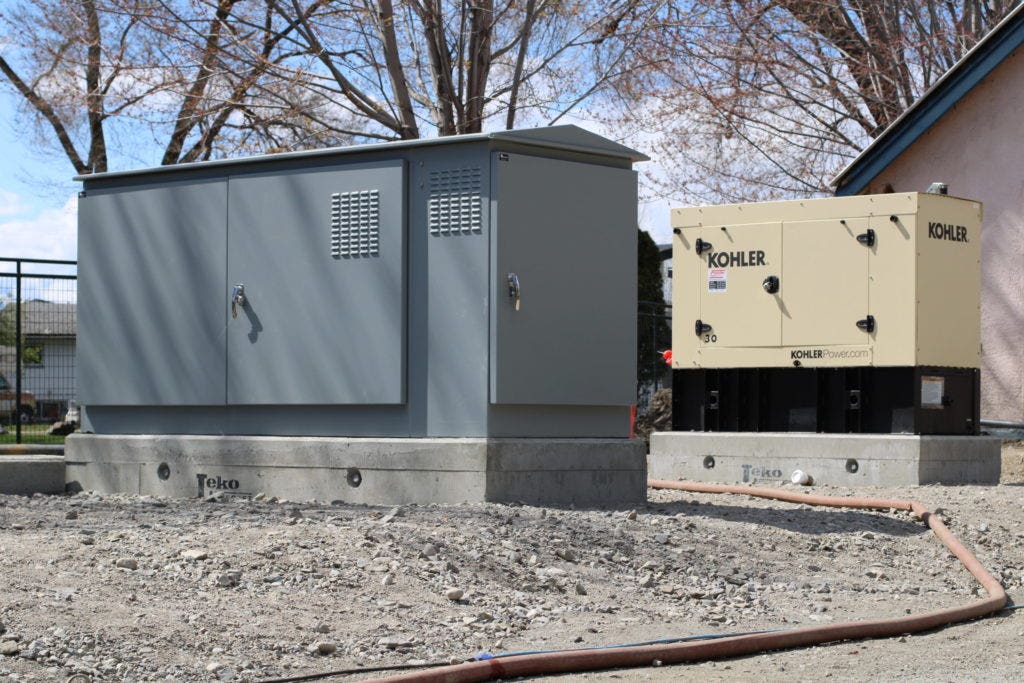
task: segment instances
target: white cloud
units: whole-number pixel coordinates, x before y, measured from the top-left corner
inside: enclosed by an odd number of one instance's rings
[[[20,214],[27,210],[27,207],[22,203],[20,197],[16,194],[0,187],[0,218],[3,218]]]
[[[78,198],[73,194],[61,208],[34,208],[23,203],[18,195],[0,188],[0,258],[27,258],[73,260],[77,258],[77,218]]]

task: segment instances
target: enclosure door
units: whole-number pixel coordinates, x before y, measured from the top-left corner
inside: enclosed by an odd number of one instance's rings
[[[491,403],[509,404],[629,405],[635,402],[636,362],[636,252],[637,248],[636,173],[630,170],[506,153],[492,155],[492,213],[493,217],[491,319]]]
[[[784,231],[786,258],[783,273],[785,316],[783,322],[783,344],[789,346],[814,345],[820,346],[866,344],[870,338],[855,324],[868,313],[869,280],[868,275],[870,248],[856,239],[867,232],[869,220],[852,218],[841,221],[837,219],[786,223]]]
[[[788,285],[782,277],[782,231],[779,222],[736,226],[718,226],[701,228],[700,233],[703,246],[699,257],[695,248],[692,257],[701,259],[701,265],[697,270],[699,298],[699,321],[711,327],[699,335],[702,347],[771,347],[780,345],[783,311],[781,299]],[[767,279],[775,277],[778,282],[777,292],[766,287]]]
[[[223,291],[225,280],[225,217],[227,209],[227,184],[223,179],[164,183],[156,187],[90,191],[79,200],[78,399],[83,405],[223,405],[225,398],[225,319]]]
[[[399,404],[405,402],[405,238],[406,226],[404,161],[399,160],[349,165],[340,168],[232,177],[229,182],[228,225],[228,288],[220,299],[228,320],[227,379],[228,404]],[[232,315],[232,294],[238,285],[244,287],[244,305],[235,304]]]

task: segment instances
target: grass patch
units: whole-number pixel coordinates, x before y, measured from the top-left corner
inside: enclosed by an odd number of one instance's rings
[[[29,424],[27,425],[22,425],[22,443],[27,444],[36,444],[63,445],[66,437],[62,435],[51,435],[46,433],[50,426],[49,424]],[[3,426],[7,433],[0,434],[0,444],[16,444],[16,426],[13,424],[4,424]]]

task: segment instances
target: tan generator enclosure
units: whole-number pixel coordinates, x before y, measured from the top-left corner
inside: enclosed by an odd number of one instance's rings
[[[975,201],[928,193],[891,194],[673,209],[671,215],[673,230],[673,368],[678,371],[701,370],[702,385],[709,381],[706,371],[789,369],[896,368],[910,370],[915,397],[908,409],[968,401],[950,393],[950,378],[927,368],[957,368],[976,385],[980,356],[980,272],[982,204]],[[788,386],[816,383],[817,405],[802,406],[803,418],[777,418],[791,429],[831,430],[821,420],[830,407],[822,396],[828,373],[800,373],[782,383],[778,373],[759,372],[755,382],[740,375],[719,377],[720,381],[764,394],[766,382]],[[866,391],[893,391],[877,371],[864,380],[841,380],[843,410],[865,410]],[[863,420],[842,419],[840,431],[921,431],[921,419],[897,419],[895,425],[864,430]],[[702,399],[705,409],[723,411],[721,387]],[[963,423],[948,433],[973,432],[977,429],[976,404]],[[683,428],[713,430],[707,415]],[[726,421],[731,429],[742,423],[743,406],[733,406],[738,418]],[[747,412],[764,412],[764,406],[746,407]],[[942,422],[937,413],[924,421]]]
[[[910,193],[675,209],[672,213],[673,241],[673,358],[675,367],[878,366],[935,365],[976,368],[980,360],[980,203],[936,194]]]

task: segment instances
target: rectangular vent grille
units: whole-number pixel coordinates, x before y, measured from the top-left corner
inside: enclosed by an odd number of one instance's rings
[[[331,209],[331,253],[334,258],[371,257],[379,256],[379,219],[380,211],[378,190],[364,190],[332,194]]]
[[[461,168],[430,171],[430,192],[428,208],[428,220],[430,235],[452,235],[482,233],[481,204],[481,167]]]

